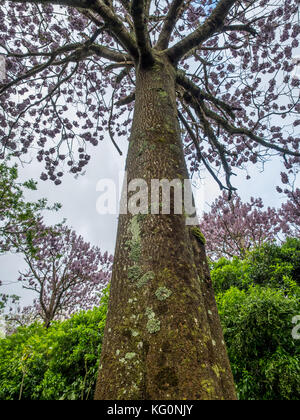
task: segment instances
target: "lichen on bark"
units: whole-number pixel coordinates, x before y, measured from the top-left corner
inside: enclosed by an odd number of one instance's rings
[[[172,292],[172,291],[163,286],[164,287],[160,287],[156,290],[155,294],[158,300],[163,301],[167,299],[167,298],[171,296]]]

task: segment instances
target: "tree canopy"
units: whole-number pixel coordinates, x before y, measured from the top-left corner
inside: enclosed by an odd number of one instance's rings
[[[165,54],[174,65],[176,72],[178,113],[183,133],[182,137],[192,173],[205,167],[223,189],[234,190],[231,179],[235,168],[246,168],[249,163],[264,163],[275,155],[280,155],[288,173],[299,163],[299,78],[294,77],[299,38],[298,0],[218,0],[185,1],[117,0],[113,1],[97,0],[82,1],[74,0],[14,0],[9,2],[1,0],[0,53],[6,64],[6,75],[0,86],[0,114],[1,156],[8,152],[20,157],[34,147],[37,161],[44,161],[45,170],[40,177],[59,184],[66,169],[75,174],[81,173],[91,157],[90,145],[96,146],[104,137],[104,130],[108,131],[114,144],[120,153],[117,136],[127,136],[135,94],[135,71],[138,65],[146,68],[153,65],[158,54]]]

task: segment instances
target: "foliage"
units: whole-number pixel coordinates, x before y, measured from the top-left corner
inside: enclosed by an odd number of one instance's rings
[[[30,234],[31,230],[35,230],[35,224],[40,218],[41,211],[47,209],[58,210],[61,206],[57,203],[52,207],[47,207],[47,199],[41,199],[35,203],[26,201],[24,197],[25,190],[36,190],[36,183],[32,180],[27,181],[22,183],[18,181],[18,174],[17,165],[9,166],[6,161],[0,164],[0,254],[10,250],[13,247],[18,247],[18,240],[21,234],[25,237]]]
[[[284,289],[291,281],[300,286],[300,238],[288,238],[282,245],[270,244],[266,244],[250,253],[247,259],[249,262],[249,275],[251,282],[264,286]]]
[[[264,0],[259,3],[246,0],[202,0],[198,2],[179,0],[155,2],[134,0],[131,4],[127,0],[105,1],[52,0],[42,1],[13,0],[1,3],[0,52],[6,64],[6,73],[0,86],[0,103],[2,110],[0,116],[1,158],[9,151],[19,157],[31,150],[37,150],[36,159],[46,165],[40,179],[49,179],[59,186],[65,171],[80,174],[91,158],[90,145],[97,146],[107,131],[119,152],[116,137],[127,136],[135,97],[136,69],[153,67],[160,53],[173,63],[176,76],[178,107],[185,149],[192,174],[199,169],[206,169],[223,189],[234,191],[231,180],[235,168],[246,169],[248,164],[263,164],[277,154],[281,156],[286,171],[290,172],[299,159],[299,79],[293,76],[297,63],[293,61],[299,46],[298,0]],[[223,185],[222,172],[226,177]]]
[[[211,262],[211,273],[215,291],[217,293],[224,292],[234,285],[242,290],[248,288],[251,284],[291,291],[292,288],[300,285],[300,238],[288,238],[281,246],[274,243],[266,243],[247,254],[246,258],[242,259],[234,257],[230,260],[223,258],[216,262]]]
[[[228,260],[223,257],[219,261],[211,263],[211,275],[213,283],[215,293],[220,293],[224,292],[232,287],[236,286],[240,289],[244,289],[248,287],[249,283],[249,262],[235,257],[234,256],[232,260]]]
[[[292,338],[292,320],[295,315],[300,314],[300,288],[296,281],[298,273],[299,260],[298,256],[300,239],[288,239],[281,247],[270,244],[251,252],[246,260],[235,258],[231,261],[223,259],[213,264],[212,276],[217,297],[217,302],[236,385],[240,399],[251,400],[296,400],[300,398],[300,342]],[[16,333],[1,341],[0,354],[0,399],[18,399],[22,383],[22,399],[83,399],[92,398],[107,308],[108,294],[107,288],[100,307],[87,312],[80,312],[66,321],[55,321],[47,330],[39,323],[19,328]],[[259,274],[263,280],[258,282]]]
[[[9,303],[14,304],[19,301],[20,297],[15,295],[0,294],[0,314]],[[0,280],[0,287],[1,285],[2,284]]]
[[[300,343],[292,338],[292,320],[295,315],[300,313],[300,307],[299,298],[287,297],[283,291],[257,286],[251,286],[247,291],[232,287],[223,294],[219,294],[217,298],[219,311],[235,381],[240,399],[253,400],[299,400],[300,396]]]
[[[300,398],[300,342],[292,338],[293,323],[291,319],[300,314],[299,252],[300,248],[300,239],[290,238],[280,246],[275,244],[266,244],[249,253],[243,261],[235,257],[231,260],[222,259],[212,264],[212,277],[217,297],[217,302],[230,359],[240,399],[296,400]]]
[[[20,398],[27,400],[83,400],[92,399],[97,374],[108,301],[108,287],[102,297],[100,307],[86,312],[82,311],[74,315],[66,321],[56,321],[47,329],[39,322],[26,327],[20,327],[16,333],[0,341],[0,400],[16,400]]]

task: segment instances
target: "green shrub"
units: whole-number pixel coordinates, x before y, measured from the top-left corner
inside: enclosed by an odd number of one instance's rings
[[[0,345],[0,400],[11,400],[21,399],[30,400],[55,400],[62,399],[81,400],[92,399],[98,368],[102,340],[106,317],[108,297],[108,289],[101,301],[101,307],[85,312],[79,312],[66,321],[55,321],[47,330],[40,324],[36,323],[26,327],[19,328],[15,334],[1,340]]]
[[[223,258],[216,262],[211,262],[211,274],[215,292],[216,294],[224,292],[232,287],[236,287],[241,290],[247,290],[250,285],[258,285],[282,290],[287,294],[292,294],[299,293],[300,279],[300,239],[296,238],[289,238],[281,246],[273,243],[267,243],[260,247],[250,252],[244,260],[234,257],[230,260]]]
[[[224,293],[217,296],[217,301],[227,347],[238,392],[240,399],[251,400],[300,400],[300,342],[292,338],[292,319],[295,315],[300,314],[300,306],[299,299],[292,297],[287,297],[283,291],[257,286],[251,286],[247,291],[232,287]]]
[[[217,302],[239,398],[245,400],[300,400],[300,341],[292,338],[293,316],[300,315],[299,258],[300,240],[290,239],[281,246],[269,244],[253,251],[243,260],[236,258],[229,260],[224,259],[212,264],[212,277],[217,297]],[[67,321],[56,322],[47,330],[40,323],[17,329],[17,333],[0,341],[0,399],[29,399],[40,400],[75,399],[92,399],[96,380],[107,308],[108,294],[107,290],[100,307],[88,312],[80,312]]]
[[[242,260],[235,256],[231,261],[225,258],[221,258],[219,261],[211,263],[211,275],[215,293],[220,293],[225,291],[232,287],[237,287],[240,289],[246,289],[249,285],[250,280],[249,277],[249,265],[248,261]]]
[[[300,313],[300,240],[296,238],[291,238],[281,245],[268,243],[248,253],[244,261],[236,257],[230,260],[223,258],[211,264],[211,272],[226,343],[240,399],[291,400],[300,398],[300,342],[293,339],[292,334],[293,325],[292,318]]]
[[[249,262],[249,276],[251,283],[271,287],[286,289],[286,283],[292,280],[300,287],[300,239],[296,238],[289,238],[281,246],[268,243],[250,253],[247,259]]]

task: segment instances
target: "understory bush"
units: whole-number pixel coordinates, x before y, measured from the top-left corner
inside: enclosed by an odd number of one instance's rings
[[[16,333],[0,341],[0,399],[5,400],[85,400],[92,399],[96,380],[106,317],[108,297],[108,289],[102,299],[100,307],[86,312],[82,311],[74,315],[70,319],[63,321],[54,321],[47,330],[41,323],[35,323],[29,326],[19,328]]]
[[[292,321],[300,314],[299,257],[300,239],[288,239],[283,245],[267,244],[251,252],[242,260],[235,257],[231,260],[222,259],[212,265],[212,276],[220,316],[239,398],[243,400],[300,400],[300,341],[291,335],[294,325]],[[60,399],[83,400],[92,399],[96,380],[107,309],[108,293],[107,289],[99,307],[87,312],[81,312],[64,321],[54,321],[48,329],[38,323],[19,328],[15,334],[0,340],[0,399],[12,399],[55,400]]]

